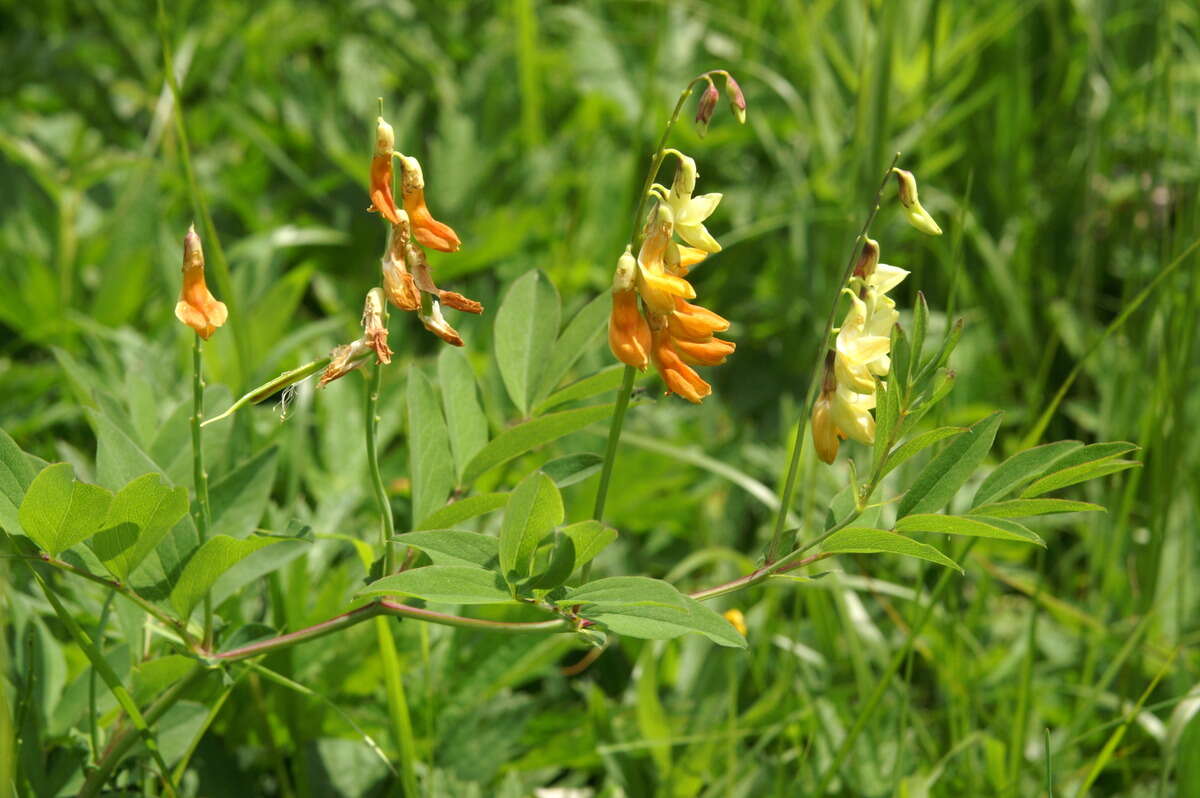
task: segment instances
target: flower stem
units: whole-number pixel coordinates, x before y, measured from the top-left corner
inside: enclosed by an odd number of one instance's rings
[[[849,259],[837,287],[837,291],[831,304],[823,334],[818,341],[818,347],[814,356],[814,367],[802,412],[795,425],[795,434],[791,444],[788,472],[780,495],[780,504],[766,558],[767,563],[773,562],[780,554],[787,515],[790,510],[798,474],[806,427],[817,393],[821,378],[824,360],[823,356],[833,329],[838,301],[852,274],[861,247],[880,208],[882,195],[892,171],[901,155],[897,152],[884,174],[876,193],[867,217],[853,244]]]
[[[695,85],[707,79],[707,72],[692,79],[682,91],[666,124],[645,177],[634,213],[630,240],[632,249],[636,251],[641,244],[643,219],[650,191],[668,151],[666,146],[670,133]],[[632,392],[637,370],[626,365],[611,424],[593,514],[595,520],[602,521],[609,487],[624,419]],[[590,562],[583,567],[582,578],[585,583],[590,575]]]
[[[203,416],[202,343],[198,333],[194,336],[193,357],[193,413],[190,420],[193,457],[193,465],[195,492],[199,510],[196,517],[196,522],[201,546],[207,540],[211,516],[208,491],[208,479],[204,464],[201,431]],[[211,594],[206,591],[203,601],[204,630],[203,637],[203,646],[207,649],[212,647],[213,619]]]
[[[368,383],[365,407],[365,417],[367,456],[373,491],[380,515],[380,536],[381,556],[383,560],[383,576],[393,572],[393,548],[391,540],[394,534],[394,518],[378,460],[377,429],[379,419],[377,413],[383,373],[382,365],[376,363]]]

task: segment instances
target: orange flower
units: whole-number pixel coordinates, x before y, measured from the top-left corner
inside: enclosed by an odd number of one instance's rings
[[[674,311],[669,318],[669,324],[672,334],[677,337],[695,340],[703,340],[716,332],[720,332],[728,329],[730,325],[729,321],[714,312],[700,306],[691,304],[680,298],[676,298]]]
[[[638,305],[638,296],[635,289],[637,265],[628,247],[619,260],[617,269],[614,275],[612,294],[613,307],[610,315],[609,330],[609,342],[611,350],[618,360],[643,372],[648,366],[651,338],[649,326]]]
[[[192,224],[184,239],[183,274],[183,284],[179,300],[175,309],[175,314],[179,320],[193,329],[201,338],[206,340],[221,326],[227,321],[228,313],[225,304],[215,299],[206,286],[204,268],[204,258],[200,239]]]
[[[379,116],[377,123],[376,146],[370,169],[370,196],[372,204],[368,210],[378,212],[392,224],[399,224],[399,218],[393,196],[393,172],[392,161],[394,149],[394,133],[392,127]]]
[[[406,267],[405,249],[409,242],[409,220],[406,213],[399,211],[389,233],[388,247],[381,262],[383,276],[384,290],[389,301],[400,310],[415,311],[420,308],[420,295],[415,284],[413,276]]]
[[[411,220],[413,237],[422,245],[444,252],[455,252],[460,248],[461,242],[454,230],[447,225],[434,219],[425,203],[423,174],[419,162],[413,157],[398,155],[402,165],[402,189],[404,206]]]
[[[665,327],[653,330],[651,354],[656,367],[666,384],[669,393],[675,393],[694,403],[700,403],[704,397],[711,394],[711,386],[681,359],[675,350],[669,333]]]

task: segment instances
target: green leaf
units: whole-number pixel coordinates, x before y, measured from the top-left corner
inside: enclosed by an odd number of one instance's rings
[[[684,596],[672,585],[662,580],[641,576],[617,576],[596,580],[568,591],[566,595],[554,602],[560,606],[600,604],[608,606],[658,606],[685,609]]]
[[[578,483],[598,471],[603,463],[603,457],[594,453],[582,452],[565,456],[546,463],[539,469],[548,476],[561,488]]]
[[[911,351],[907,337],[901,325],[897,324],[892,327],[891,342],[891,360],[888,378],[889,382],[896,382],[898,394],[904,391],[908,383],[911,363]]]
[[[432,384],[419,368],[414,367],[409,370],[409,377],[407,393],[410,447],[410,466],[412,478],[412,517],[418,525],[429,515],[443,506],[455,482],[455,474],[445,420]]]
[[[558,332],[560,309],[557,291],[547,277],[538,270],[531,270],[514,282],[505,295],[496,316],[494,328],[494,349],[501,376],[510,397],[522,416],[526,416],[546,368]]]
[[[275,571],[282,569],[293,560],[309,551],[313,538],[311,528],[293,519],[284,533],[270,533],[260,532],[258,536],[266,536],[280,544],[253,552],[221,574],[211,588],[214,607],[252,583]]]
[[[175,524],[185,516],[189,508],[188,493],[185,488],[172,488],[155,472],[135,479],[119,491],[113,498],[99,532],[89,541],[89,545],[106,568],[120,581],[126,581],[130,573],[143,561]]]
[[[534,415],[539,415],[552,408],[569,402],[581,400],[602,393],[614,390],[621,385],[625,366],[621,364],[616,364],[608,367],[592,375],[578,380],[552,394],[535,408]]]
[[[717,644],[728,647],[745,648],[747,644],[743,637],[721,616],[699,602],[682,595],[682,608],[669,606],[616,606],[609,604],[595,605],[581,611],[581,615],[602,625],[614,633],[638,639],[671,639],[690,632],[700,632]]]
[[[539,446],[557,439],[611,416],[614,404],[605,404],[567,410],[542,416],[506,430],[490,442],[474,457],[465,470],[462,482],[468,485],[488,470],[523,454]]]
[[[910,375],[915,378],[917,374],[917,364],[921,363],[921,357],[928,326],[929,311],[925,296],[922,291],[918,291],[916,301],[913,308],[913,330],[911,344],[911,360]],[[915,381],[910,379],[910,384]]]
[[[213,486],[210,491],[210,503],[212,510],[211,532],[223,534],[240,539],[248,537],[258,526],[266,510],[276,473],[278,449],[272,445],[241,464]]]
[[[479,533],[452,529],[441,529],[410,532],[393,537],[393,541],[414,547],[429,555],[434,565],[450,565],[478,567],[487,569],[495,566],[498,555],[498,542],[496,538]]]
[[[591,301],[578,312],[567,325],[555,344],[540,381],[540,386],[535,395],[537,401],[544,399],[559,383],[578,359],[604,330],[611,310],[612,302],[610,293],[605,291]]]
[[[901,500],[897,512],[898,518],[914,513],[925,513],[938,510],[946,504],[966,481],[982,461],[990,449],[1001,420],[1001,414],[997,412],[978,422],[952,441],[926,465]]]
[[[1127,469],[1142,466],[1138,461],[1113,459],[1117,455],[1107,454],[1093,461],[1085,462],[1055,471],[1044,476],[1034,482],[1021,492],[1020,498],[1030,498],[1071,485],[1119,472]],[[1064,459],[1058,465],[1082,453],[1082,450]],[[1095,446],[1107,446],[1102,443]],[[1093,447],[1084,447],[1085,450]]]
[[[873,462],[878,463],[887,453],[893,430],[899,419],[900,394],[903,390],[902,384],[898,378],[890,376],[886,383],[879,381],[877,390],[876,425],[875,441],[873,451]]]
[[[225,535],[217,535],[206,540],[186,563],[170,594],[170,603],[183,619],[187,619],[200,601],[222,574],[244,558],[264,547],[280,542],[281,538],[255,537],[241,540]]]
[[[1018,453],[1008,458],[986,477],[980,485],[972,501],[972,508],[992,502],[1022,487],[1043,474],[1071,451],[1082,448],[1083,444],[1077,441],[1058,441],[1029,449]]]
[[[964,432],[967,428],[947,426],[933,429],[915,436],[894,450],[887,460],[882,471],[882,475],[886,475],[897,467],[932,445],[945,439]]]
[[[420,524],[416,525],[416,530],[424,530],[449,528],[463,521],[492,512],[506,506],[510,493],[495,492],[470,496],[451,503],[427,516]]]
[[[573,567],[578,568],[595,558],[600,552],[617,538],[618,534],[616,530],[595,520],[587,520],[563,527],[560,531],[574,542],[575,559]]]
[[[19,521],[18,509],[29,486],[36,476],[36,472],[24,453],[7,433],[0,428],[0,526],[14,534],[23,534]]]
[[[564,535],[556,529],[543,543],[548,543],[550,548],[546,566],[539,573],[535,564],[535,576],[528,583],[528,587],[538,590],[550,590],[563,584],[569,579],[575,568],[576,554],[574,540]],[[539,555],[535,563],[541,559]]]
[[[515,584],[529,575],[534,552],[545,533],[563,521],[564,511],[561,496],[558,489],[550,478],[539,472],[534,472],[524,479],[511,493],[499,535],[499,560],[502,573],[511,584]]]
[[[460,347],[443,347],[438,357],[438,375],[450,444],[456,466],[456,475],[460,475],[473,456],[488,442],[488,423],[479,403],[476,379],[466,355]]]
[[[888,553],[918,558],[962,572],[962,568],[934,547],[918,542],[899,534],[882,530],[862,527],[848,527],[833,534],[821,544],[821,551],[826,554],[858,553],[863,554]]]
[[[19,508],[19,521],[26,534],[43,549],[54,556],[95,534],[100,528],[113,498],[112,493],[102,487],[75,481],[72,465],[61,463],[47,466],[32,480]]]
[[[492,571],[467,566],[431,565],[394,574],[369,584],[356,595],[361,596],[386,595],[407,595],[438,603],[465,604],[486,604],[512,602],[512,597],[499,574]]]
[[[988,516],[996,518],[1016,518],[1057,513],[1107,511],[1105,507],[1093,503],[1051,498],[1047,499],[1017,499],[986,504],[970,510],[970,514]]]
[[[1044,541],[1035,533],[1017,522],[1005,519],[981,516],[957,516],[938,514],[914,514],[901,519],[896,523],[896,530],[900,532],[920,532],[937,533],[1006,540],[1031,543],[1045,547]]]

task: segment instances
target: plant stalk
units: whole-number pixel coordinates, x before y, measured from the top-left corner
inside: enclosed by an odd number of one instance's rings
[[[393,547],[391,540],[394,534],[394,520],[389,499],[379,464],[377,442],[378,412],[378,402],[381,391],[383,369],[381,364],[376,364],[368,381],[365,408],[365,425],[368,467],[370,471],[372,488],[380,515],[380,542],[384,576],[393,573]]]
[[[194,337],[193,356],[193,413],[190,420],[193,457],[194,484],[199,511],[196,516],[200,545],[204,544],[208,537],[209,526],[211,522],[211,511],[208,492],[208,478],[204,464],[201,430],[203,411],[202,346],[200,337],[197,333]],[[203,645],[205,649],[211,649],[213,637],[213,619],[211,593],[206,591],[203,601]]]
[[[898,151],[884,174],[876,193],[869,213],[858,235],[854,241],[848,261],[831,304],[824,330],[814,356],[814,368],[802,412],[795,425],[795,435],[792,441],[787,474],[780,496],[780,503],[770,543],[768,547],[766,560],[769,564],[778,557],[781,549],[787,515],[790,510],[798,474],[806,427],[816,397],[822,374],[824,355],[835,322],[838,300],[852,275],[861,247],[880,208],[883,192],[900,156]]]

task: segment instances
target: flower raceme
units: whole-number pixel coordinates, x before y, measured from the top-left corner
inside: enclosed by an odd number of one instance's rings
[[[834,347],[827,355],[821,393],[812,410],[812,431],[814,446],[820,458],[827,463],[832,463],[838,451],[840,440],[848,438],[866,444],[874,443],[875,423],[870,411],[875,407],[877,379],[886,377],[890,369],[890,346],[892,329],[900,317],[894,301],[885,294],[908,276],[908,271],[879,262],[879,248],[876,242],[867,238],[847,289],[852,304],[838,332]]]
[[[225,304],[215,299],[207,288],[204,268],[205,264],[201,241],[192,224],[185,236],[182,271],[183,281],[180,297],[175,309],[175,315],[182,322],[193,329],[201,338],[206,340],[227,321],[228,313]]]
[[[702,225],[722,198],[718,193],[692,198],[696,177],[694,160],[680,154],[680,168],[670,192],[656,186],[659,201],[646,227],[637,259],[628,247],[618,261],[613,283],[613,305],[609,328],[609,347],[621,362],[643,371],[652,361],[669,390],[696,404],[711,393],[711,386],[691,367],[720,365],[736,346],[713,335],[729,328],[729,322],[712,311],[687,301],[697,296],[693,287],[684,276],[710,252],[720,251],[720,246]],[[695,246],[681,246],[672,239],[675,232]],[[680,213],[689,221],[684,226],[676,224]]]
[[[426,205],[424,195],[425,184],[421,167],[417,159],[394,151],[394,131],[383,118],[377,120],[376,143],[370,174],[371,211],[378,211],[389,223],[388,241],[381,262],[383,291],[388,301],[401,310],[417,313],[425,328],[452,345],[463,346],[463,339],[442,315],[441,304],[476,315],[484,312],[481,304],[456,292],[440,289],[434,282],[429,264],[421,245],[446,252],[456,252],[462,244],[453,229],[433,218]],[[400,160],[403,208],[396,206],[392,191],[393,176],[392,159]]]

